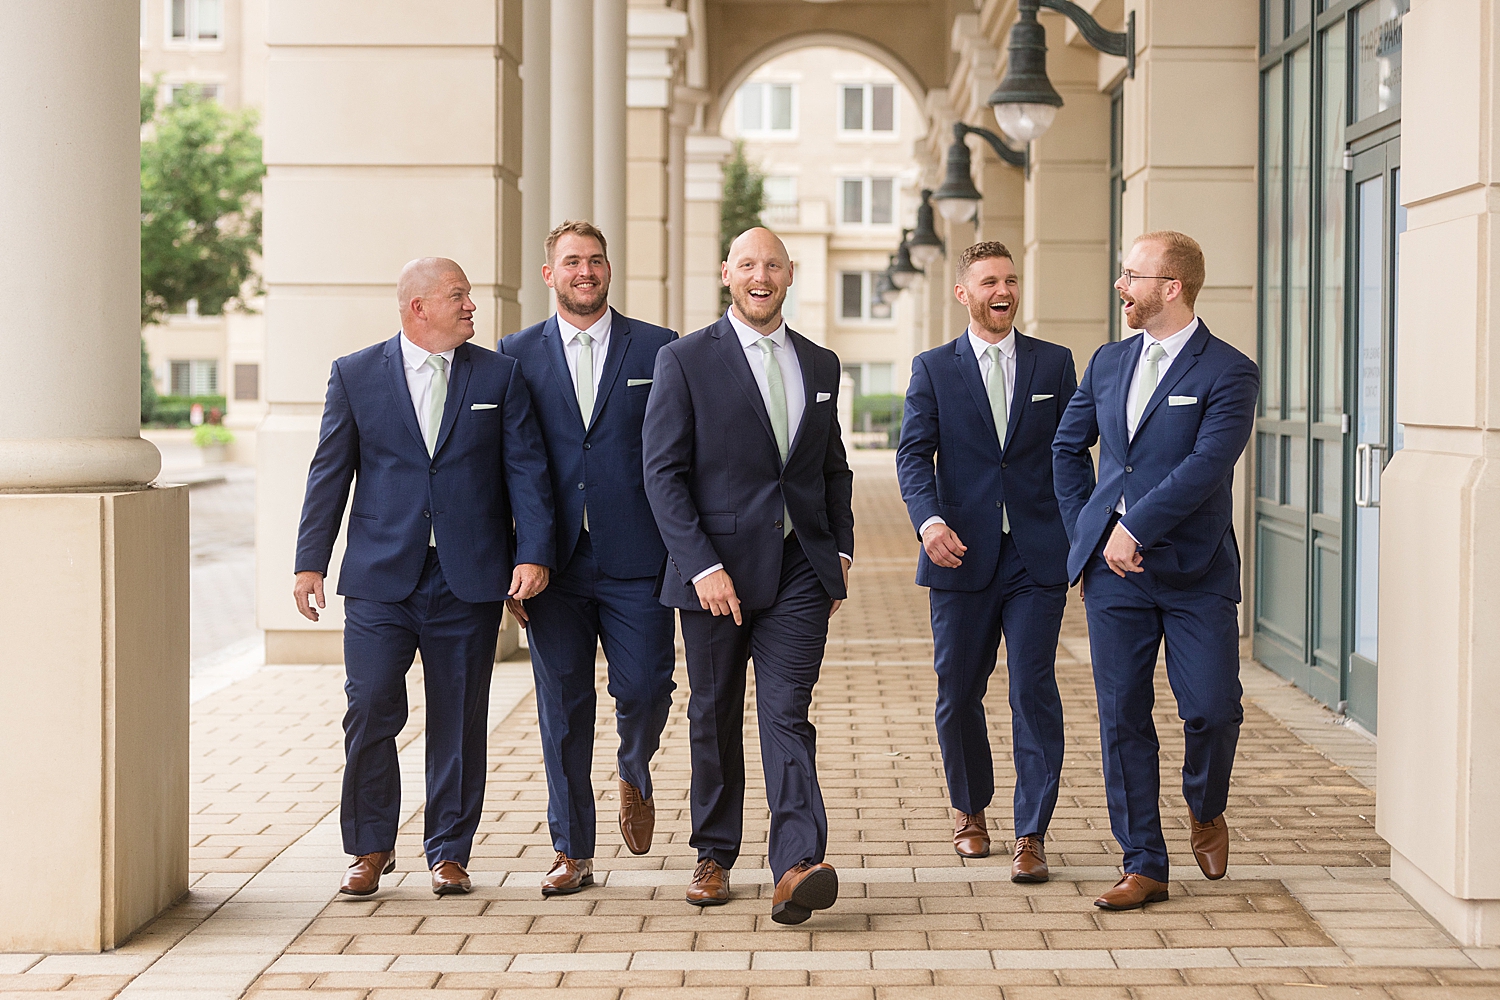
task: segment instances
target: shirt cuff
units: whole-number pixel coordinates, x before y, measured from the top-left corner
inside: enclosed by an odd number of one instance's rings
[[[695,584],[710,575],[724,568],[723,563],[718,563],[702,571],[691,579],[691,583]]]
[[[838,554],[842,559],[847,561],[852,566],[853,558],[852,560],[852,556],[846,553],[840,552]]]
[[[1140,545],[1139,541],[1122,522],[1117,522],[1118,526],[1125,531],[1128,536],[1139,546]]]
[[[925,535],[925,531],[934,524],[942,524],[946,525],[946,521],[940,516],[932,516],[923,522],[919,529],[918,533],[920,538]]]

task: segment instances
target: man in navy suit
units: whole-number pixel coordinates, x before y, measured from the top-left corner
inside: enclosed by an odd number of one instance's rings
[[[983,700],[1003,633],[1006,646],[1016,783],[1013,802],[1016,843],[1011,876],[1015,882],[1045,882],[1049,876],[1043,845],[1058,793],[1064,746],[1062,706],[1055,678],[1055,655],[1067,592],[1067,540],[1053,490],[1051,443],[1059,420],[1077,384],[1070,350],[1020,334],[1013,327],[1020,289],[1012,255],[1003,243],[985,242],[967,248],[959,258],[955,295],[971,314],[968,328],[957,340],[914,358],[896,462],[903,496],[922,544],[916,583],[929,588],[937,686],[936,723],[955,820],[954,847],[962,857],[987,858],[991,845],[985,812],[994,794],[994,774]]]
[[[346,758],[341,813],[344,847],[354,858],[340,892],[364,896],[377,891],[381,875],[393,870],[401,787],[395,738],[408,719],[405,675],[420,649],[427,701],[425,851],[435,894],[467,893],[472,888],[466,869],[484,798],[488,696],[501,614],[506,598],[528,599],[545,589],[554,557],[553,507],[543,443],[517,362],[466,342],[474,336],[472,288],[456,262],[425,257],[405,265],[397,284],[402,326],[397,336],[333,362],[319,442],[311,463],[298,538],[294,595],[299,612],[314,622],[325,603],[323,583],[353,482],[354,489],[338,591],[345,599],[344,642],[348,707],[344,720]]]
[[[556,295],[557,313],[550,319],[502,339],[498,351],[519,361],[539,417],[557,510],[556,552],[559,569],[545,592],[526,601],[512,600],[511,610],[528,628],[549,794],[548,820],[556,859],[542,882],[543,896],[574,893],[594,882],[595,806],[591,780],[596,702],[594,653],[601,642],[608,662],[608,688],[616,707],[621,834],[628,849],[637,856],[650,850],[654,828],[654,800],[649,766],[670,711],[673,690],[674,630],[671,610],[656,600],[656,582],[667,556],[643,488],[641,433],[657,350],[675,338],[674,332],[622,316],[607,305],[611,273],[604,234],[588,222],[565,222],[547,234],[543,276]]]
[[[644,426],[645,489],[670,557],[660,582],[660,601],[679,610],[691,690],[688,710],[692,759],[692,843],[699,857],[686,900],[701,907],[729,900],[729,873],[740,851],[744,794],[743,723],[747,658],[755,661],[757,709],[770,818],[768,856],[776,883],[771,916],[777,923],[799,923],[837,900],[837,874],[824,859],[828,826],[814,766],[816,733],[807,716],[826,641],[829,619],[844,598],[853,550],[852,481],[836,416],[841,367],[837,356],[787,328],[780,311],[794,275],[784,244],[769,231],[756,227],[736,238],[721,271],[734,305],[719,321],[660,350]]]
[[[1155,662],[1165,638],[1167,675],[1185,725],[1183,785],[1192,850],[1204,874],[1213,880],[1226,874],[1229,838],[1224,813],[1242,714],[1239,657],[1240,558],[1232,524],[1232,475],[1253,430],[1260,375],[1254,361],[1212,335],[1193,310],[1206,270],[1198,243],[1181,233],[1159,230],[1136,238],[1116,285],[1129,327],[1144,333],[1096,350],[1059,427],[1054,444],[1054,472],[1062,515],[1070,536],[1069,579],[1081,580],[1089,626],[1111,828],[1123,851],[1123,878],[1094,904],[1104,909],[1130,909],[1167,898],[1169,869],[1159,812],[1159,746],[1153,720]],[[1088,448],[1100,442],[1097,487]]]

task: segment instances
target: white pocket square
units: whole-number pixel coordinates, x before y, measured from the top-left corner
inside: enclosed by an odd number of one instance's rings
[[[817,392],[815,402],[819,403],[827,401],[831,398],[831,393],[827,392]]]
[[[476,403],[471,405],[471,410],[485,410],[497,408],[498,404],[490,403]]]
[[[1031,396],[1031,401],[1034,402],[1041,401],[1054,398],[1054,394],[1035,394]]]
[[[653,379],[647,378],[645,379],[627,379],[627,387],[652,384]]]
[[[1168,398],[1168,406],[1175,406],[1192,405],[1198,403],[1198,397],[1194,396],[1178,395],[1170,395]]]

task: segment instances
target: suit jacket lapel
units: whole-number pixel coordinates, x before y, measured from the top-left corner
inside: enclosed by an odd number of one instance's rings
[[[765,432],[774,445],[775,440],[768,413],[757,383],[749,367],[749,361],[737,334],[727,318],[721,318],[714,328],[714,336],[717,340],[720,357],[736,383],[747,397]]]
[[[966,330],[955,343],[955,353],[954,360],[963,381],[993,439],[999,448],[998,434],[986,389],[980,374],[977,358],[973,353],[968,334]]]
[[[426,452],[426,443],[417,420],[415,406],[405,374],[404,358],[399,334],[388,342],[386,353],[386,359],[389,382],[394,397],[395,409],[401,415],[403,422],[424,453]]]
[[[568,366],[557,317],[554,313],[546,322],[543,329],[542,337],[552,370],[569,410],[575,415],[580,429],[583,429],[583,419],[578,407],[577,390]]]
[[[1137,428],[1137,437],[1140,433],[1140,429],[1180,380],[1196,363],[1198,357],[1205,347],[1208,336],[1207,328],[1200,321],[1196,330],[1173,361],[1155,389],[1143,412]]]
[[[1035,367],[1035,344],[1029,339],[1017,332],[1015,336],[1016,362],[1016,374],[1008,414],[1005,447],[1008,448],[1015,435],[1017,426],[1026,411],[1023,404],[1029,402],[1029,390]]]
[[[443,415],[433,452],[434,457],[441,451],[455,424],[457,415],[461,408],[472,367],[472,362],[470,357],[471,349],[468,344],[462,344],[455,351]]]
[[[804,391],[804,407],[798,427],[789,429],[791,436],[788,449],[788,461],[802,438],[802,431],[809,423],[809,418],[816,399],[814,372],[815,358],[808,342],[800,335],[788,328],[788,345],[794,349],[798,359]]]
[[[1115,374],[1117,392],[1113,401],[1106,411],[1109,419],[1115,429],[1114,440],[1119,442],[1119,457],[1123,460],[1130,444],[1130,433],[1126,411],[1129,404],[1129,392],[1141,355],[1141,341],[1132,338],[1122,343],[1122,348],[1117,354],[1119,369]],[[1142,333],[1136,336],[1149,336]]]
[[[611,321],[609,347],[600,381],[595,394],[594,408],[589,425],[590,430],[595,425],[621,369],[624,356],[628,350],[630,331],[628,320],[611,309]]]

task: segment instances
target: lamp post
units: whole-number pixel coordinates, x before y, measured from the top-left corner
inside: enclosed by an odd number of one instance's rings
[[[967,135],[976,135],[983,139],[1004,162],[1029,171],[1029,154],[1024,150],[1015,150],[1004,143],[1000,137],[987,129],[955,121],[953,128],[953,141],[947,153],[945,178],[943,184],[931,195],[931,199],[949,222],[966,222],[974,217],[983,196],[972,182],[970,152],[964,140]]]
[[[898,249],[888,273],[892,283],[898,290],[905,290],[911,286],[916,277],[921,276],[924,272],[914,266],[911,254],[910,236],[912,230],[903,229],[903,239]]]
[[[987,100],[1002,132],[1013,141],[1026,144],[1048,131],[1064,101],[1047,76],[1045,29],[1037,20],[1038,10],[1043,7],[1063,13],[1077,26],[1081,35],[1099,52],[1126,58],[1128,76],[1133,78],[1135,69],[1135,13],[1128,12],[1125,32],[1112,32],[1105,29],[1085,10],[1069,0],[1018,0],[1017,19],[1011,30],[1008,48],[1009,55],[1006,75]]]
[[[931,201],[933,194],[932,189],[922,189],[921,194],[921,203],[917,211],[916,228],[905,241],[909,249],[909,256],[913,263],[924,270],[935,263],[943,255],[945,248],[942,240],[935,231],[933,207]]]
[[[895,283],[892,273],[894,268],[897,255],[892,253],[889,257],[889,267],[884,271],[879,273],[875,280],[874,293],[883,303],[893,304],[899,296],[900,290]]]

